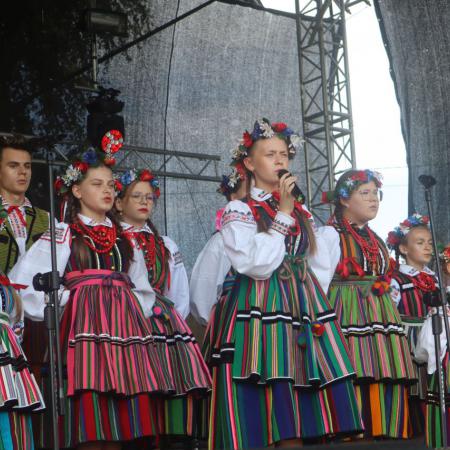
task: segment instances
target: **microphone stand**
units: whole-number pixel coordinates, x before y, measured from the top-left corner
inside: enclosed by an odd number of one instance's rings
[[[433,177],[420,175],[419,180],[424,187],[424,189],[430,223],[430,228],[432,236],[434,258],[436,263],[436,270],[439,286],[439,304],[442,305],[442,314],[444,322],[444,326],[447,342],[447,352],[450,353],[450,329],[448,321],[446,292],[444,284],[444,279],[439,259],[439,254],[437,246],[436,232],[434,226],[434,220],[432,204],[432,198],[431,187],[435,185],[436,181]],[[443,331],[441,318],[439,312],[439,307],[432,317],[432,328],[435,344],[436,364],[439,380],[439,401],[441,413],[441,426],[443,446],[447,448],[447,431],[446,408],[446,389],[444,381],[444,371],[440,356],[441,349],[440,342],[440,335]]]
[[[59,450],[59,436],[58,415],[64,415],[65,409],[65,399],[63,389],[62,364],[59,331],[59,308],[58,293],[61,283],[61,279],[57,267],[56,239],[55,220],[55,201],[53,189],[54,181],[55,153],[46,149],[46,159],[48,164],[49,186],[50,212],[51,264],[52,271],[45,274],[37,274],[33,280],[33,283],[36,290],[41,290],[45,292],[47,299],[44,311],[44,320],[48,332],[49,350],[51,410],[53,443],[52,449]]]

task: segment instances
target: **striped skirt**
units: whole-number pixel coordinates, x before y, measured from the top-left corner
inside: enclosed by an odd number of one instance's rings
[[[424,322],[424,318],[407,316],[401,315],[402,324],[404,327],[410,351],[411,357],[413,361],[414,374],[414,378],[418,380],[417,384],[413,384],[408,388],[409,404],[409,411],[411,423],[412,436],[420,436],[424,434],[425,430],[425,415],[427,391],[427,384],[428,376],[426,363],[417,363],[414,359],[415,350],[419,334]]]
[[[159,433],[169,435],[182,435],[203,437],[206,431],[199,429],[202,420],[198,420],[201,413],[201,405],[209,395],[211,388],[211,379],[208,368],[204,360],[197,342],[186,322],[176,310],[171,301],[158,295],[153,308],[153,315],[147,320],[161,361],[169,366],[168,372],[172,374],[171,383],[176,390],[174,398],[161,399],[161,409],[159,414],[162,427]]]
[[[357,377],[355,381],[358,398],[362,411],[367,436],[384,436],[398,438],[408,438],[410,433],[408,398],[408,386],[417,381],[411,356],[403,325],[396,307],[388,293],[381,296],[372,295],[371,287],[376,277],[352,278],[345,280],[333,280],[329,293],[330,303],[335,310],[346,338]]]
[[[287,270],[275,272],[270,279],[258,281],[239,274],[216,306],[208,326],[205,354],[213,372],[213,387],[210,422],[210,448],[233,448],[264,447],[278,441],[297,438],[313,438],[361,432],[362,426],[352,382],[354,373],[343,336],[335,317],[315,277],[305,264],[299,269],[298,262]]]
[[[30,413],[21,413],[14,411],[0,411],[0,450],[34,450],[34,444],[31,419]]]
[[[436,371],[431,375],[429,375],[428,384],[428,389],[426,399],[426,426],[425,430],[426,442],[426,446],[434,448],[450,448],[450,373],[449,354],[447,352],[442,362],[444,375],[444,385],[446,390],[445,395],[446,410],[447,434],[447,442],[443,441],[441,422],[441,412],[439,400],[439,391],[438,372]]]
[[[0,311],[0,449],[11,450],[32,450],[34,447],[30,413],[36,411],[42,411],[45,407],[43,399],[34,377],[29,368],[28,362],[18,341],[18,337],[10,326],[9,315],[14,310],[15,296],[10,286],[0,286],[1,304],[5,311]]]
[[[81,443],[95,441],[126,441],[155,436],[159,433],[160,426],[158,415],[161,399],[153,394],[175,393],[175,386],[170,383],[173,378],[166,365],[161,363],[157,349],[141,307],[131,290],[130,283],[125,275],[107,270],[86,270],[82,272],[72,272],[66,275],[66,287],[71,291],[69,300],[62,316],[61,329],[61,345],[64,361],[67,365],[67,381],[64,387],[67,397],[65,415],[60,417],[60,434],[61,446],[65,448],[75,447]],[[48,446],[48,433],[42,437],[44,445]]]

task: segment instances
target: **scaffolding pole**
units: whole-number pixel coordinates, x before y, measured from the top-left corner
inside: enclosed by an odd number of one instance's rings
[[[302,116],[304,138],[307,193],[307,204],[318,221],[324,223],[330,215],[330,206],[321,204],[322,192],[333,189],[337,178],[344,171],[355,167],[355,157],[346,36],[345,15],[348,4],[342,0],[296,0],[296,20]]]

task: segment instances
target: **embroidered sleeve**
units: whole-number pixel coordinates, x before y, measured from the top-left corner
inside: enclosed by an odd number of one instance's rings
[[[239,222],[248,225],[252,225],[256,226],[256,222],[250,210],[240,209],[227,208],[223,213],[222,218],[221,227],[234,222]]]
[[[35,291],[33,287],[33,277],[38,273],[45,273],[51,271],[51,244],[48,233],[42,235],[18,261],[9,274],[11,281],[18,284],[22,284],[28,287],[21,290],[21,294],[25,316],[33,320],[42,321],[44,318],[45,297],[43,292]],[[67,264],[70,256],[70,242],[71,238],[69,226],[63,222],[56,225],[57,237],[57,266],[60,276],[63,276]]]
[[[67,241],[70,236],[70,228],[67,226],[63,226],[63,224],[58,224],[60,225],[56,225],[55,230],[56,243],[59,244],[63,244]],[[47,241],[51,241],[50,230],[48,230],[44,233],[43,233],[40,239]]]
[[[278,211],[272,223],[271,228],[271,229],[280,233],[284,236],[288,236],[290,226],[292,226],[294,222],[293,218],[285,214],[280,211]]]
[[[286,253],[285,244],[285,232],[289,225],[289,217],[280,212],[276,214],[277,223],[272,225],[268,232],[257,232],[257,224],[248,205],[240,200],[231,201],[226,207],[223,216],[221,233],[223,238],[225,253],[236,271],[256,279],[268,279],[281,264]]]

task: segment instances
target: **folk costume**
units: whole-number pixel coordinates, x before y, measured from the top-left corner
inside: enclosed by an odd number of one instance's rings
[[[34,207],[26,197],[22,206],[13,206],[8,204],[5,200],[0,197],[0,270],[7,275],[20,256],[24,254],[31,246],[49,228],[49,220],[48,213],[41,209]]]
[[[425,434],[427,445],[433,447],[442,447],[448,444],[443,444],[440,418],[439,395],[436,372],[435,360],[429,361],[429,367],[427,367],[427,359],[415,358],[416,352],[421,354],[419,338],[426,320],[430,321],[432,312],[431,305],[439,289],[436,275],[429,267],[424,267],[421,271],[407,264],[399,264],[398,268],[393,273],[391,283],[391,296],[399,311],[406,332],[418,383],[411,386],[409,391],[410,413],[412,424],[412,429],[415,434]],[[398,261],[400,253],[399,244],[415,226],[429,227],[429,218],[416,213],[406,219],[388,235],[387,242],[388,247],[395,252]],[[445,378],[448,392],[450,392],[449,373]],[[446,371],[448,356],[444,352],[444,370]],[[434,339],[431,335],[429,341],[434,348]]]
[[[31,412],[44,410],[45,405],[34,377],[30,371],[28,362],[20,344],[23,327],[23,311],[19,312],[20,300],[14,288],[24,288],[13,283],[0,271],[0,295],[1,299],[0,310],[0,448],[7,450],[34,450],[34,443],[31,420]]]
[[[347,342],[354,367],[356,371],[355,390],[362,413],[366,436],[382,436],[396,438],[409,438],[410,429],[407,386],[416,381],[404,328],[395,305],[389,294],[392,267],[388,251],[383,241],[367,225],[360,227],[353,225],[346,218],[333,216],[328,225],[318,230],[319,251],[311,259],[312,268],[321,281],[323,289],[327,291],[331,307],[335,310]],[[367,171],[357,171],[344,182],[339,181],[334,194],[337,202],[340,197],[348,198],[359,185],[374,181],[377,187],[381,187],[380,174]]]
[[[235,200],[228,204],[223,215],[221,233],[226,254],[234,270],[234,277],[213,311],[208,327],[209,341],[205,347],[207,363],[212,367],[213,379],[209,448],[238,448],[265,447],[278,441],[297,438],[303,439],[361,432],[362,426],[352,383],[354,373],[336,317],[307,262],[309,243],[304,221],[312,219],[310,215],[298,202],[291,217],[278,210],[278,197],[253,187],[248,201]],[[271,124],[264,119],[255,123],[252,140],[277,135],[286,140],[290,152],[294,151],[290,137],[294,133],[283,124]],[[235,153],[235,160],[247,150],[243,143]],[[268,231],[261,231],[260,226],[266,226]],[[247,140],[248,148],[253,144]]]
[[[162,364],[166,365],[172,384],[175,388],[175,398],[165,399],[161,402],[161,425],[160,434],[204,437],[205,430],[199,429],[200,399],[208,397],[211,387],[211,378],[197,342],[185,319],[189,312],[189,287],[187,275],[178,246],[169,238],[157,235],[148,223],[139,228],[123,222],[124,237],[129,239],[134,249],[142,254],[147,272],[149,282],[156,294],[155,302],[148,323]],[[119,178],[123,188],[135,181],[148,181],[152,186],[155,197],[159,197],[159,185],[149,170],[127,171]]]
[[[231,264],[225,253],[222,234],[221,236],[220,231],[222,224],[222,217],[226,207],[223,207],[216,211],[215,225],[216,231],[207,242],[198,256],[192,270],[190,281],[190,301],[191,313],[200,324],[206,326],[208,323],[213,308],[218,301],[222,294],[224,281],[231,269]],[[234,167],[229,175],[223,175],[222,180],[217,191],[223,195],[228,199],[239,189],[241,184],[245,179],[245,172]]]
[[[49,228],[49,216],[47,212],[32,205],[27,197],[21,206],[9,205],[5,200],[0,197],[0,270],[7,275],[17,261],[40,237]],[[39,381],[44,357],[46,337],[46,330],[44,324],[35,322],[25,318],[25,331],[23,335],[22,348],[28,359],[32,371]]]
[[[157,436],[159,432],[158,413],[159,400],[155,395],[176,393],[176,389],[169,375],[160,364],[154,340],[148,324],[155,298],[154,291],[150,287],[143,257],[135,253],[132,261],[127,261],[124,250],[126,241],[117,226],[107,217],[103,223],[97,223],[89,217],[79,214],[68,223],[60,223],[57,227],[57,251],[58,271],[64,278],[64,290],[61,294],[60,306],[64,308],[60,324],[60,335],[63,360],[68,369],[64,390],[67,397],[65,415],[60,417],[60,440],[62,448],[72,448],[82,443],[96,441],[129,441]],[[32,289],[32,278],[38,272],[51,271],[50,237],[47,232],[30,249],[11,271],[11,279],[28,285],[22,296],[26,315],[35,320],[43,320],[44,295]],[[66,193],[72,184],[82,179],[89,168],[111,163],[110,155],[90,148],[78,158],[55,183],[59,193]],[[51,446],[48,435],[44,433],[42,446]],[[84,255],[74,252],[75,245],[83,245]],[[123,271],[128,264],[128,273]]]

